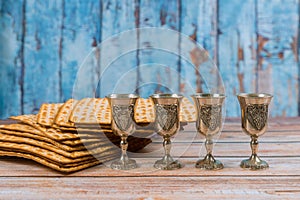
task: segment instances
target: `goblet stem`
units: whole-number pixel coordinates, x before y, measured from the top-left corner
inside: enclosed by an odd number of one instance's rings
[[[164,157],[163,158],[163,162],[164,162],[168,165],[174,161],[173,158],[172,158],[170,153],[171,149],[171,142],[170,137],[164,137],[163,145],[165,153]]]
[[[258,144],[258,142],[257,137],[253,136],[252,138],[251,136],[251,142],[250,143],[252,151],[252,155],[255,156],[257,156]]]
[[[265,169],[269,167],[268,163],[265,161],[260,159],[258,155],[257,156],[258,146],[258,140],[256,136],[252,136],[251,139],[250,145],[252,150],[252,155],[247,159],[242,161],[240,165],[243,168],[247,168],[253,170]]]
[[[127,155],[127,151],[128,145],[127,138],[126,136],[124,137],[125,136],[121,137],[120,145],[122,152],[121,159],[120,159],[123,163],[127,163],[125,162],[129,160],[129,159]]]
[[[121,140],[120,145],[122,151],[122,155],[121,155],[120,159],[113,162],[112,161],[111,167],[112,169],[125,170],[133,169],[137,167],[136,161],[132,159],[129,159],[128,155],[127,157],[127,151],[128,145],[127,140],[127,136],[121,136]]]
[[[197,168],[211,170],[215,170],[222,169],[224,167],[222,163],[220,161],[216,160],[212,154],[213,148],[213,141],[210,135],[206,137],[205,145],[207,152],[207,153],[204,159],[200,160],[197,161],[195,167]]]
[[[207,151],[207,155],[212,155],[213,145],[213,139],[212,141],[211,137],[207,136],[209,137],[206,138],[205,145]]]
[[[165,158],[166,156],[170,157],[171,145],[171,141],[169,137],[164,137],[163,145],[165,152]]]
[[[160,169],[167,170],[178,169],[182,167],[183,165],[177,160],[174,161],[174,160],[170,154],[171,148],[171,142],[170,137],[164,137],[163,145],[165,153],[164,157],[162,159],[155,162],[154,167]]]

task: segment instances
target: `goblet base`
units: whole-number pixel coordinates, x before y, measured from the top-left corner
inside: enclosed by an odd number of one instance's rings
[[[174,161],[171,156],[165,156],[163,159],[159,160],[156,161],[154,165],[155,168],[163,170],[171,170],[178,169],[183,167],[183,165],[177,160]]]
[[[111,168],[115,170],[128,170],[132,169],[137,168],[137,164],[135,160],[131,159],[123,160],[120,159],[120,160],[115,161],[111,163]]]
[[[224,167],[224,166],[220,161],[216,160],[215,160],[213,156],[209,154],[210,155],[206,155],[206,157],[204,159],[200,160],[197,161],[195,167],[198,168],[208,170],[216,170],[223,169]]]
[[[241,168],[249,169],[254,170],[258,170],[265,169],[269,168],[269,166],[267,162],[261,159],[256,155],[251,155],[249,159],[243,160],[240,165]]]

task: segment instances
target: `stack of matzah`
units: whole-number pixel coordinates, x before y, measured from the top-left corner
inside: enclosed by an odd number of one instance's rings
[[[14,156],[28,158],[54,169],[63,172],[73,172],[119,157],[119,149],[120,137],[113,134],[111,128],[111,117],[109,104],[107,98],[87,98],[80,100],[71,99],[61,104],[43,104],[40,108],[38,115],[25,115],[10,117],[18,121],[16,124],[0,125],[0,156]],[[147,137],[153,133],[154,112],[152,103],[150,99],[145,99],[139,98],[135,110],[135,120],[137,123],[137,129],[133,136],[129,136],[128,140],[129,146],[129,151],[139,151],[152,141]],[[192,104],[185,98],[181,107],[180,120],[183,122],[195,121],[195,110]]]

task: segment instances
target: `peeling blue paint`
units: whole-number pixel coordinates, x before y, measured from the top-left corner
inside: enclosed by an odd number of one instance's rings
[[[189,1],[179,0],[164,1],[139,0],[2,0],[0,6],[0,118],[6,118],[12,115],[37,112],[40,105],[45,102],[62,102],[72,97],[74,82],[80,65],[90,52],[95,53],[86,61],[89,69],[86,74],[82,74],[86,81],[79,90],[78,97],[82,97],[94,95],[102,97],[111,92],[133,92],[137,88],[142,97],[146,97],[154,92],[166,92],[171,88],[172,92],[181,92],[187,95],[198,88],[208,92],[210,82],[204,83],[205,77],[201,77],[202,81],[199,86],[198,78],[192,65],[183,60],[179,60],[178,55],[183,47],[179,38],[171,39],[166,37],[170,44],[178,46],[178,51],[173,54],[158,50],[144,49],[124,55],[110,65],[105,72],[101,56],[117,57],[119,51],[109,52],[101,52],[96,46],[106,39],[120,32],[140,27],[161,27],[179,31],[195,40],[207,50],[211,58],[217,63],[225,85],[227,98],[226,103],[227,107],[226,112],[227,116],[236,117],[240,115],[239,106],[235,95],[240,92],[268,92],[274,94],[271,112],[272,116],[297,116],[299,108],[298,102],[299,56],[298,32],[299,22],[299,0],[243,0],[220,1],[216,0],[197,0]],[[137,48],[151,46],[148,39],[149,35],[137,35],[136,40],[131,41]],[[116,49],[120,44],[120,52],[127,41],[117,44],[113,44]],[[158,82],[166,87],[161,87],[151,82]],[[171,75],[180,71],[181,77]],[[105,77],[99,82],[102,71]],[[131,79],[125,82],[124,77]],[[188,82],[189,86],[183,85]]]

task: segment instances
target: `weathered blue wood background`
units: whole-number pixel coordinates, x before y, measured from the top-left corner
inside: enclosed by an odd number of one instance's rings
[[[219,68],[226,89],[227,101],[227,116],[239,116],[239,106],[235,96],[239,92],[266,92],[274,94],[274,98],[272,106],[272,116],[298,116],[300,112],[299,83],[300,66],[299,61],[299,36],[300,0],[118,0],[0,0],[0,118],[5,118],[11,115],[37,112],[41,104],[45,102],[62,102],[72,97],[73,86],[79,66],[91,50],[95,50],[90,60],[93,66],[86,76],[85,90],[103,96],[113,90],[117,81],[128,71],[136,71],[136,76],[128,83],[128,87],[135,87],[142,96],[146,96],[155,91],[165,91],[164,87],[158,88],[150,85],[142,87],[144,80],[155,82],[164,81],[162,77],[169,77],[172,70],[179,71],[194,84],[195,91],[205,91],[204,86],[198,83],[200,75],[185,69],[186,63],[178,58],[172,59],[164,52],[151,52],[144,50],[129,53],[113,63],[107,72],[108,76],[98,83],[101,72],[101,52],[97,50],[97,45],[106,39],[120,32],[136,28],[149,27],[162,27],[172,29],[187,35],[202,45],[208,52]],[[148,45],[147,36],[140,34],[131,44],[141,48]],[[170,77],[180,92],[185,92],[187,86],[174,77]],[[155,66],[146,66],[150,62],[162,63],[162,68]],[[180,37],[177,41],[169,41],[178,45],[179,54],[181,50]],[[116,56],[120,52],[110,52],[112,57]],[[126,41],[113,46],[127,45]],[[135,66],[145,66],[140,69]]]

